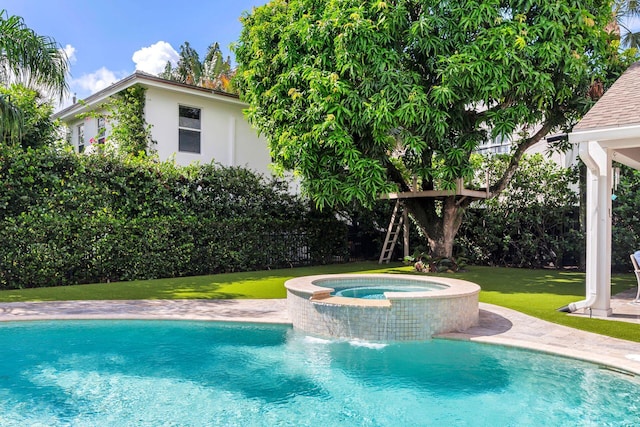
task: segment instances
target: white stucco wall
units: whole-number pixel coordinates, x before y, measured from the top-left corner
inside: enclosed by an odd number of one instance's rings
[[[71,134],[71,143],[76,150],[78,150],[79,141],[78,128],[79,124],[84,124],[84,149],[87,150],[91,145],[91,140],[92,138],[97,141],[98,137],[98,119],[95,117],[86,117],[84,118],[78,118],[68,123],[68,130]],[[110,131],[110,125],[106,121],[105,125],[107,136]]]
[[[266,141],[260,138],[244,117],[242,111],[244,107],[233,99],[229,102],[214,99],[208,96],[201,96],[153,87],[148,87],[145,113],[147,122],[151,125],[152,138],[157,142],[155,148],[161,160],[173,157],[178,164],[187,165],[194,162],[207,163],[213,161],[228,166],[242,166],[264,174],[269,174],[270,158]],[[195,107],[201,109],[201,153],[180,152],[178,142],[179,106]]]

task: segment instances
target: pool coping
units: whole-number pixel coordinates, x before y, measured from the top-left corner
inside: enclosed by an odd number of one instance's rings
[[[250,322],[278,324],[291,324],[287,314],[286,299],[236,300],[123,300],[28,302],[0,303],[0,322],[51,320],[94,320],[103,319],[140,320],[180,320]],[[479,324],[463,332],[442,334],[435,338],[462,340],[523,348],[587,361],[640,376],[640,343],[633,342],[583,331],[541,320],[507,308],[480,302],[480,317]]]
[[[349,305],[376,306],[389,306],[389,303],[373,303],[369,300],[357,298],[344,298],[331,295],[335,289],[328,284],[333,281],[345,279],[350,280],[376,279],[385,281],[402,280],[433,283],[446,286],[447,288],[427,291],[397,292],[384,292],[388,300],[403,300],[429,298],[434,299],[457,298],[462,296],[479,294],[481,289],[479,285],[469,281],[459,279],[430,276],[420,276],[405,274],[397,274],[391,275],[383,273],[373,273],[357,274],[344,273],[340,274],[328,274],[296,277],[285,281],[285,289],[300,294],[309,295],[313,301],[322,301],[326,303],[331,303]]]

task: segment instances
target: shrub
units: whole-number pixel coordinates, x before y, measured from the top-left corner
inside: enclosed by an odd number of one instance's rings
[[[246,169],[214,165],[179,167],[172,163],[155,163],[145,158],[121,157],[112,154],[78,155],[48,147],[24,150],[3,146],[0,150],[0,185],[7,190],[0,193],[0,288],[5,289],[167,277],[272,268],[314,263],[325,263],[346,258],[346,228],[332,216],[318,214],[303,200],[288,193],[283,182],[266,179]]]
[[[479,203],[475,209],[469,209],[458,235],[457,244],[458,250],[473,263],[495,265],[537,268],[549,266],[559,267],[568,262],[576,263],[578,255],[584,246],[584,238],[579,228],[577,184],[578,174],[577,170],[563,168],[539,155],[524,156],[519,168],[509,186],[499,197]],[[490,167],[501,167],[502,158],[495,157],[490,160]]]
[[[612,202],[612,269],[615,271],[629,271],[631,267],[629,255],[640,249],[640,216],[639,212],[640,204],[640,193],[637,191],[640,186],[640,171],[624,166],[620,165],[620,178],[619,183],[615,191],[616,198]]]

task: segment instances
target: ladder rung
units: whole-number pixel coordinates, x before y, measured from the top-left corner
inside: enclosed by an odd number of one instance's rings
[[[402,206],[399,200],[397,200],[395,205],[387,231],[381,254],[379,259],[379,263],[386,262],[388,263],[391,258],[401,230],[404,222],[404,216],[401,211]]]

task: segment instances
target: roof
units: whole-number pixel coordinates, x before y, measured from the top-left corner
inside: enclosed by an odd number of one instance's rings
[[[597,129],[622,127],[634,125],[640,125],[640,62],[636,62],[630,66],[606,92],[573,129],[573,132]]]
[[[226,102],[243,105],[247,105],[240,100],[238,95],[225,92],[163,79],[153,75],[138,71],[132,74],[102,90],[95,93],[83,100],[80,100],[69,107],[53,114],[53,118],[59,118],[64,121],[67,120],[75,119],[78,114],[85,112],[99,105],[115,94],[136,84],[141,84],[148,87],[158,87],[179,92],[200,95]]]
[[[640,62],[636,62],[627,69],[575,127],[569,135],[569,142],[580,145],[580,150],[588,150],[588,144],[594,143],[611,154],[611,159],[615,161],[640,170]]]

